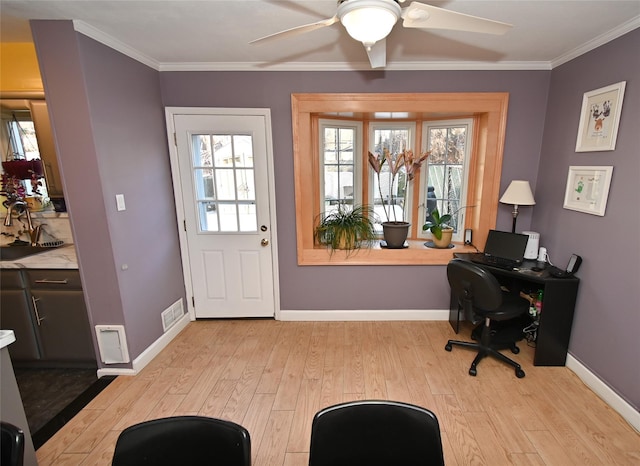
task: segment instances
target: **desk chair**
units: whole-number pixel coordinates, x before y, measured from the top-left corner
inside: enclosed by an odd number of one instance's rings
[[[455,340],[449,340],[444,348],[448,351],[452,351],[453,345],[479,350],[470,367],[469,374],[473,376],[477,375],[476,367],[483,358],[491,356],[510,365],[515,368],[515,375],[519,378],[523,378],[525,373],[519,364],[501,353],[496,348],[491,342],[491,321],[504,321],[518,317],[528,312],[529,302],[519,296],[502,290],[496,278],[488,271],[470,262],[459,259],[454,259],[447,265],[447,276],[453,294],[458,297],[458,312],[463,309],[465,316],[477,322],[477,317],[484,320],[480,339],[478,343]],[[514,341],[509,345],[514,355],[520,352]]]
[[[322,409],[313,417],[309,461],[310,466],[444,466],[444,460],[439,426],[436,416],[429,410],[413,405],[399,402],[370,400],[344,403]]]
[[[178,465],[201,466],[250,466],[251,462],[250,435],[244,427],[229,421],[199,416],[179,416],[153,420],[134,425],[121,432],[116,444],[112,466],[174,466]]]
[[[0,455],[0,464],[4,466],[22,466],[24,459],[24,446],[25,442],[24,433],[21,429],[9,423],[1,422],[1,432]]]

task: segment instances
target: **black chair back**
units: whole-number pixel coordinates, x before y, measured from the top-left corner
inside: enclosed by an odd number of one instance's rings
[[[490,312],[499,308],[502,304],[503,296],[500,285],[496,278],[489,272],[477,266],[470,262],[459,259],[453,259],[448,263],[447,270],[447,277],[451,288],[461,301],[471,304],[476,308],[486,312]],[[462,303],[468,316],[469,308]]]
[[[368,400],[350,402],[328,407],[318,412],[313,418],[310,451],[309,466],[443,466],[444,462],[439,424],[435,415],[425,408],[401,402]]]
[[[20,428],[5,422],[0,422],[1,428],[0,453],[0,464],[3,466],[22,466],[24,459],[24,445],[25,441],[24,437],[24,433]]]
[[[127,428],[120,435],[116,444],[112,466],[141,466],[145,465],[162,466],[188,465],[193,466],[215,465],[226,466],[251,466],[251,453],[249,432],[243,427],[230,421],[198,416],[179,416],[143,422]]]

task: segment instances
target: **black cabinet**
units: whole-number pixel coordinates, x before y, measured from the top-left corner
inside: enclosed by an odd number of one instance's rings
[[[16,342],[8,348],[15,364],[60,367],[95,367],[96,358],[79,274],[77,270],[57,269],[26,269],[22,270],[3,270],[2,295],[2,327],[12,329],[16,334]],[[5,275],[9,278],[9,282],[5,282]]]

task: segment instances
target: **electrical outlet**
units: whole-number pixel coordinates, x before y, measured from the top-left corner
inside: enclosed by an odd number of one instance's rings
[[[125,201],[124,196],[123,194],[116,194],[116,201],[117,211],[125,211],[126,209]]]

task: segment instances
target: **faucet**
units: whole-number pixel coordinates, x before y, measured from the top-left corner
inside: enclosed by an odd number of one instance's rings
[[[30,237],[30,242],[31,246],[37,246],[41,232],[41,225],[34,226],[31,217],[29,209],[27,203],[23,200],[16,200],[7,206],[7,214],[3,225],[8,227],[12,226],[12,215],[15,209],[17,208],[23,212],[19,214],[26,213],[27,224]]]

